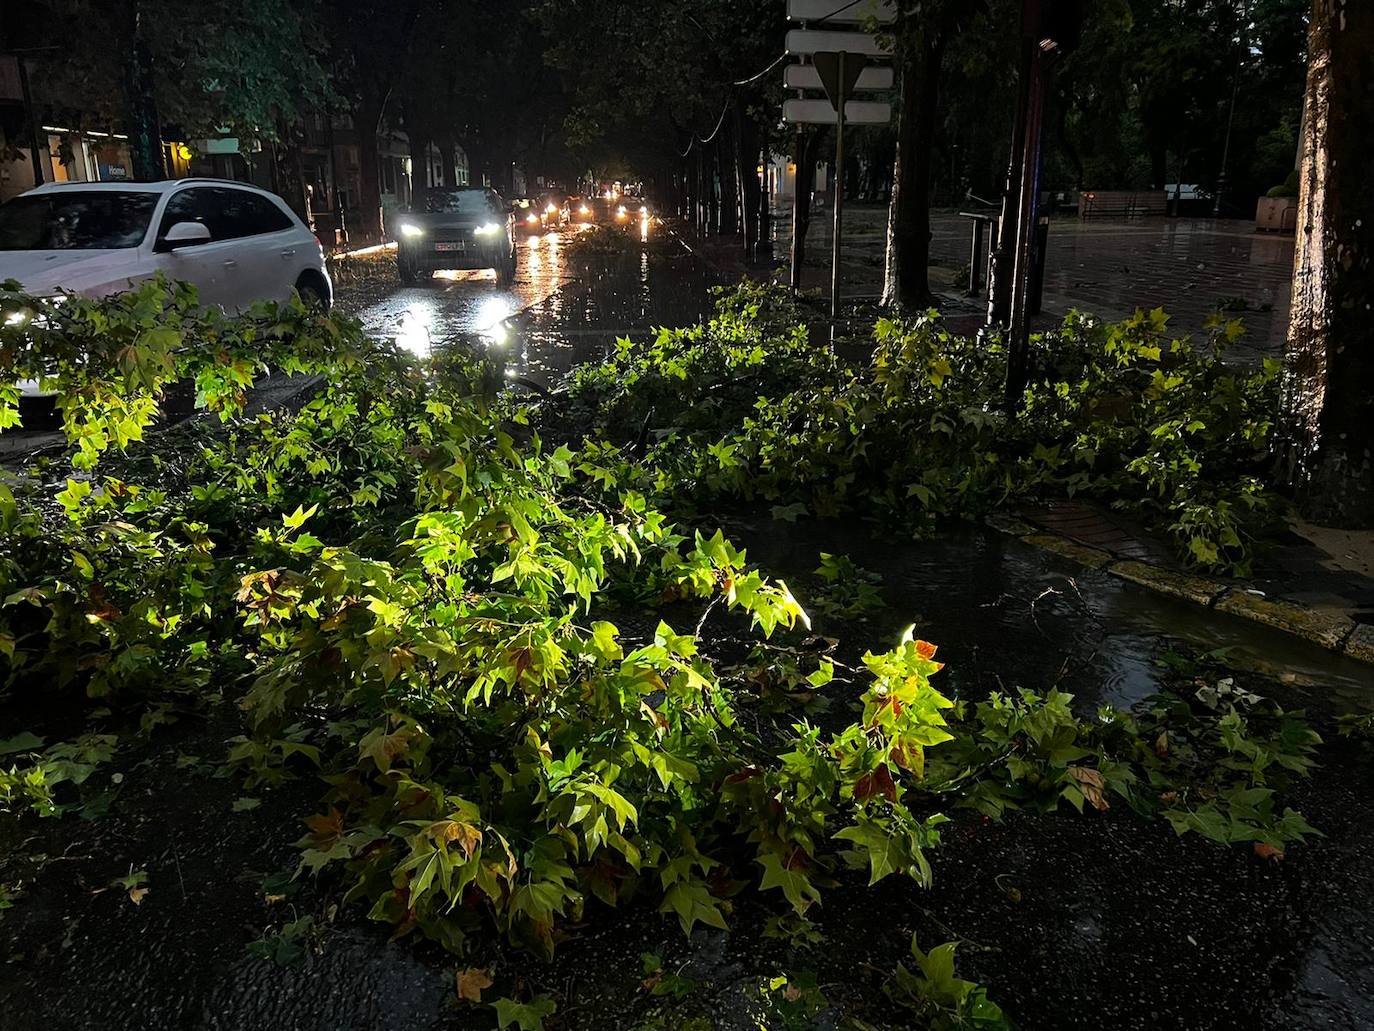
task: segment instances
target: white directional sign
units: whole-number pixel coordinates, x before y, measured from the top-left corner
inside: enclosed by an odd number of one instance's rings
[[[874,36],[862,32],[820,31],[793,29],[786,33],[786,49],[789,54],[813,54],[819,52],[842,52],[870,57],[889,57],[891,51],[881,46]]]
[[[873,19],[883,22],[890,22],[896,19],[895,4],[890,0],[860,0],[856,3],[845,0],[788,0],[787,17],[795,21],[845,23],[857,24]]]
[[[785,99],[783,106],[783,116],[785,121],[792,123],[835,125],[838,121],[836,108],[826,99],[815,100]],[[891,119],[891,104],[884,102],[862,101],[847,101],[845,105],[845,121],[847,125],[864,124],[887,124]]]
[[[880,91],[892,89],[894,85],[894,77],[893,68],[886,66],[871,66],[865,68],[860,72],[853,89],[862,92]],[[785,87],[791,89],[803,89],[820,90],[824,88],[819,72],[814,65],[790,65],[785,68]]]

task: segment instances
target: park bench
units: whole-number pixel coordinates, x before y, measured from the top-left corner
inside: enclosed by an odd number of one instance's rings
[[[1129,218],[1166,215],[1168,210],[1168,198],[1163,190],[1144,191],[1085,191],[1080,194],[1079,214],[1082,219],[1097,218]]]

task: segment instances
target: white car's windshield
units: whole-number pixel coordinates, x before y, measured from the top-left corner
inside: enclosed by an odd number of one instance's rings
[[[0,206],[0,251],[112,249],[137,247],[146,236],[158,198],[157,193],[142,191],[65,191],[24,195]]]

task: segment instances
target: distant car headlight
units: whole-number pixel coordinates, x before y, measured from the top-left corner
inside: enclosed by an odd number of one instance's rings
[[[488,236],[493,235],[501,231],[502,227],[498,224],[493,222],[478,226],[475,231],[477,236]]]
[[[624,206],[620,206],[617,210],[617,219],[624,219],[627,215],[627,211]]]
[[[408,238],[414,238],[423,236],[425,231],[419,226],[412,223],[401,223],[399,227],[401,235]]]
[[[582,205],[579,209],[579,214],[585,216],[590,214],[590,210],[587,205]]]
[[[537,215],[533,213],[531,213],[526,216],[527,223],[536,223],[540,220]]]
[[[647,206],[640,206],[639,213],[643,216],[648,216],[648,210]]]
[[[552,214],[558,213],[559,209],[557,204],[551,203],[546,207],[546,212]]]

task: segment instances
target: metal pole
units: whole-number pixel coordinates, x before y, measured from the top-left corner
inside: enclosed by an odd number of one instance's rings
[[[802,239],[800,233],[803,209],[802,186],[804,181],[803,164],[808,157],[805,136],[805,129],[799,124],[797,133],[792,221],[790,288],[794,295],[801,287],[801,273]]]
[[[844,140],[846,89],[845,67],[846,53],[840,50],[837,55],[838,77],[837,119],[834,194],[834,221],[832,247],[832,271],[831,316],[837,319],[839,312],[841,243],[844,182]]]
[[[973,220],[973,229],[969,273],[969,281],[965,296],[978,297],[981,292],[981,265],[983,258],[983,247],[986,224],[982,219],[977,218]]]
[[[40,132],[40,123],[32,96],[25,58],[22,54],[15,57],[18,70],[22,99],[29,124],[31,143],[30,151],[33,176],[35,186],[42,185],[44,181],[40,152],[41,143]]]

